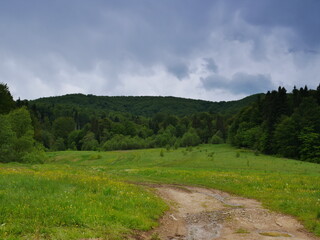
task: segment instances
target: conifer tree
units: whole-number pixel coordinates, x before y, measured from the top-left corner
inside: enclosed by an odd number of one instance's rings
[[[7,85],[8,84],[0,83],[0,114],[5,114],[7,113],[15,107],[15,103]]]

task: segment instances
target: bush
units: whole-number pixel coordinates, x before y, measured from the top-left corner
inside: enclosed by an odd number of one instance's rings
[[[164,157],[164,152],[162,148],[160,151],[160,156],[163,157]]]
[[[81,141],[82,145],[81,150],[88,151],[94,151],[98,150],[99,146],[99,144],[97,140],[96,141],[95,136],[93,132],[88,132]]]
[[[180,141],[181,140],[177,139],[174,145],[174,149],[177,150],[180,146]]]
[[[217,135],[216,135],[212,136],[212,137],[209,141],[209,143],[214,144],[220,144],[224,143],[223,139]]]
[[[299,139],[301,142],[300,150],[299,152],[302,160],[305,160],[318,163],[320,162],[320,135],[319,133],[311,132],[314,130],[307,127],[303,129],[301,135],[300,133]]]
[[[0,162],[9,162],[14,160],[14,152],[12,151],[13,143],[15,139],[15,135],[11,128],[9,120],[7,116],[1,115],[0,116]]]
[[[167,145],[166,148],[167,151],[170,151],[171,147],[170,145]]]
[[[35,164],[36,163],[44,163],[47,158],[47,156],[44,151],[34,151],[29,153],[28,153],[22,157],[22,162],[27,163]]]
[[[171,146],[175,146],[174,145],[176,141],[176,137],[170,132],[170,128],[167,128],[165,131],[161,132],[157,135],[155,137],[155,146],[158,147],[166,147],[167,145]]]
[[[208,157],[213,157],[215,153],[216,152],[212,152],[208,154]]]
[[[65,145],[64,140],[63,138],[60,138],[56,139],[56,140],[53,145],[52,148],[53,151],[62,151],[66,150],[66,146]]]
[[[187,146],[186,149],[186,151],[190,152],[194,151],[193,150],[192,146]]]
[[[36,143],[33,137],[34,133],[33,127],[32,127],[30,114],[26,108],[21,108],[13,111],[6,115],[0,115],[0,162],[23,162],[34,163],[43,162],[45,158],[44,150],[42,146]]]
[[[196,132],[192,127],[189,131],[184,134],[181,140],[181,144],[180,145],[184,147],[189,146],[196,146],[200,144],[200,138]]]
[[[104,143],[102,148],[104,149],[102,150],[121,150],[140,149],[147,147],[146,140],[136,136],[134,137],[127,136],[121,135],[115,135],[114,137]]]

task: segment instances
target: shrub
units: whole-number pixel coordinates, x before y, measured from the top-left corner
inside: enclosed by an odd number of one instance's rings
[[[213,156],[215,153],[216,152],[212,152],[208,154],[208,157],[213,157]]]
[[[7,116],[1,115],[0,116],[0,162],[9,162],[13,160],[14,160],[14,154],[12,150],[13,143],[15,139],[15,135],[11,128],[9,120]]]
[[[216,135],[212,136],[212,137],[209,141],[209,143],[214,144],[222,144],[224,142],[222,138],[217,135]]]
[[[23,156],[22,158],[22,162],[27,163],[35,164],[36,163],[44,163],[47,158],[47,156],[44,151],[35,151],[28,153]]]
[[[121,135],[115,135],[114,137],[104,143],[102,148],[104,149],[102,150],[123,150],[138,149],[145,148],[147,144],[146,145],[146,140],[136,136],[134,137],[127,136]]]
[[[185,146],[183,147],[190,146],[195,146],[200,144],[200,138],[196,132],[192,127],[189,131],[184,134],[181,140],[181,146]]]
[[[99,146],[99,144],[97,140],[96,141],[95,136],[93,132],[88,132],[82,140],[81,139],[82,146],[81,150],[91,151],[95,151],[98,150]]]
[[[64,140],[63,138],[60,138],[56,139],[56,140],[53,145],[52,148],[53,151],[62,151],[66,150],[66,146],[65,145]]]
[[[165,131],[161,132],[157,135],[155,137],[155,146],[158,147],[166,147],[167,145],[172,146],[174,145],[176,141],[176,137],[175,136],[171,134],[170,129],[171,128],[167,128]]]
[[[187,146],[186,151],[192,152],[193,150],[192,146]]]
[[[180,146],[181,139],[177,138],[175,142],[173,147],[174,147],[175,150],[179,148]]]
[[[164,157],[164,152],[162,148],[160,151],[160,157]]]
[[[34,131],[32,125],[30,114],[26,108],[21,108],[12,111],[6,115],[0,115],[0,162],[29,162],[27,163],[43,162],[45,158],[43,147],[39,144],[36,143],[33,137],[34,135]]]

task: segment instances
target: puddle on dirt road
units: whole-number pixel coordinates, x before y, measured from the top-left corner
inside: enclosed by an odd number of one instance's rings
[[[216,238],[220,236],[220,231],[222,228],[222,224],[220,224],[221,220],[220,213],[218,212],[201,212],[197,214],[191,214],[187,215],[186,220],[187,235],[186,235],[185,239],[188,240],[205,240],[212,239]]]

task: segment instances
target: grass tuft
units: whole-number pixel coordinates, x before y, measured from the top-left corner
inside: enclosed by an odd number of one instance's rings
[[[251,232],[249,231],[248,230],[243,228],[242,228],[240,228],[234,233],[239,234],[247,234]]]
[[[292,236],[286,233],[276,232],[260,232],[259,234],[264,236],[273,237],[290,237]]]

